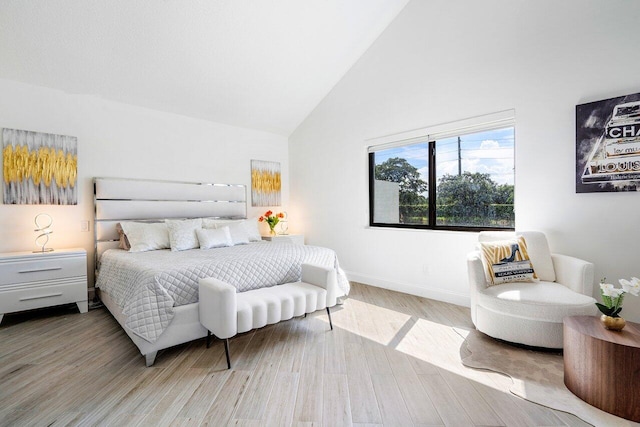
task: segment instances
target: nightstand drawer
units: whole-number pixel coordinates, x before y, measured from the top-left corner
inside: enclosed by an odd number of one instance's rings
[[[49,306],[59,305],[64,304],[87,300],[86,278],[80,278],[78,279],[65,279],[51,282],[44,286],[26,286],[23,288],[16,288],[8,290],[2,292],[0,300],[0,313],[5,313],[14,312]]]
[[[67,278],[73,277],[86,276],[86,257],[83,253],[82,256],[49,256],[38,259],[39,255],[33,256],[28,259],[18,260],[15,259],[10,262],[0,262],[0,286],[13,285],[24,283]]]

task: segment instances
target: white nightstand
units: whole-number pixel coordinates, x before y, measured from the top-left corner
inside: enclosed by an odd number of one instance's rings
[[[286,234],[288,235],[262,236],[262,240],[271,241],[278,241],[276,242],[289,241],[295,244],[304,245],[304,235],[298,234]]]
[[[88,308],[87,271],[87,258],[85,249],[62,249],[49,252],[26,252],[0,253],[0,323],[5,314],[14,312],[70,303],[76,303],[81,313],[86,313]]]

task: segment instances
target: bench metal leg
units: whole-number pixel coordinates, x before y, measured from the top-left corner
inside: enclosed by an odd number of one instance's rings
[[[229,348],[228,339],[225,339],[224,341],[225,351],[228,368],[229,369],[231,369],[230,357],[229,352]]]
[[[229,370],[231,367],[230,358],[229,347],[229,343],[228,338],[224,340],[225,353],[228,367]],[[217,339],[221,339],[211,333],[211,331],[208,331],[207,336],[207,341],[206,339],[207,346],[205,347],[209,348],[212,340],[212,337],[216,337]]]
[[[333,330],[332,321],[330,311],[330,307],[326,307],[326,309],[328,316],[331,330]]]

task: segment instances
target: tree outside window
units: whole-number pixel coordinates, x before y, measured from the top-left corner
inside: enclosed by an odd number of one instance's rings
[[[405,159],[397,157],[393,157],[380,164],[375,166],[375,180],[397,183],[399,190],[399,223],[427,224],[428,216],[428,199],[424,196],[428,189],[428,182],[422,179],[417,168],[413,166]]]

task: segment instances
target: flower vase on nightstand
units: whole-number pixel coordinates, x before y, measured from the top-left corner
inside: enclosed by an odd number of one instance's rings
[[[259,217],[258,222],[266,222],[269,227],[270,231],[270,236],[276,236],[275,226],[276,226],[284,216],[282,212],[275,214],[269,209],[264,215]]]

